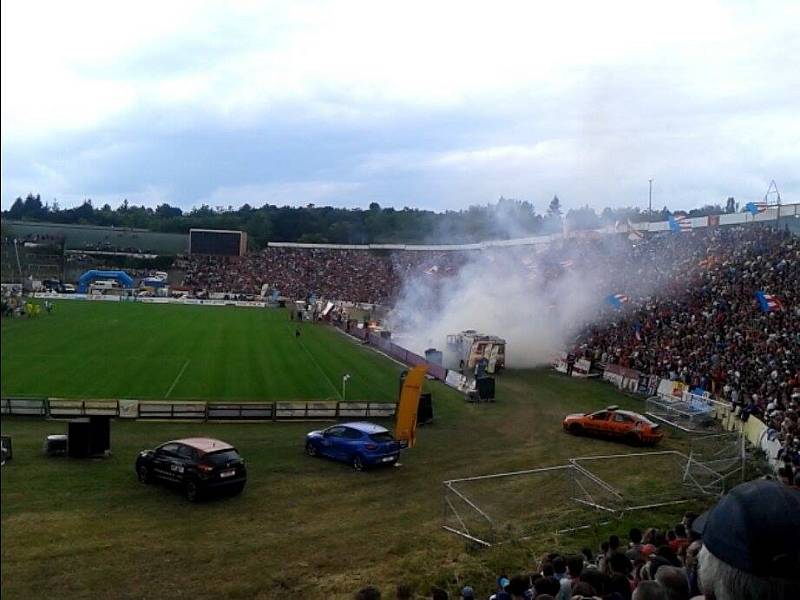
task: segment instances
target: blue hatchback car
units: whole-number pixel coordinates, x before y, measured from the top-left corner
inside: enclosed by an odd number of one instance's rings
[[[350,422],[335,425],[319,431],[313,431],[307,434],[306,441],[306,453],[311,456],[324,456],[349,463],[358,471],[370,466],[391,465],[396,463],[399,457],[400,445],[385,427],[367,422]]]

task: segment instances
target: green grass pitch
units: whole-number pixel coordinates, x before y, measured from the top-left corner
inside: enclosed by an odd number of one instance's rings
[[[534,557],[553,549],[576,550],[587,544],[594,548],[612,531],[624,534],[632,524],[666,526],[678,521],[685,506],[632,515],[606,529],[588,530],[574,536],[540,538],[479,552],[442,528],[442,480],[556,464],[574,456],[636,451],[608,441],[566,435],[561,429],[563,414],[615,404],[642,411],[643,403],[598,382],[570,379],[547,370],[508,371],[497,379],[497,403],[472,405],[443,385],[429,381],[424,385],[433,395],[435,423],[419,428],[417,447],[402,453],[402,467],[360,473],[343,464],[308,457],[303,453],[304,434],[322,423],[164,423],[116,421],[112,424],[112,457],[86,461],[44,458],[40,449],[45,435],[66,431],[64,422],[4,417],[1,430],[12,437],[15,458],[2,468],[2,598],[348,598],[363,585],[375,584],[390,598],[397,583],[410,584],[422,598],[435,583],[454,592],[467,582],[488,595],[498,572],[526,572],[534,566]],[[165,397],[186,360],[190,361],[169,398],[337,398],[334,386],[343,371],[352,373],[352,398],[394,400],[401,367],[321,325],[304,325],[299,346],[285,312],[227,308],[60,303],[52,316],[3,323],[3,392],[82,397]],[[241,496],[192,505],[173,489],[139,484],[132,469],[137,452],[169,439],[196,435],[214,436],[235,444],[248,461],[249,483]],[[564,499],[536,499],[546,489],[531,489],[531,512]],[[662,448],[684,448],[686,439],[670,434]],[[645,465],[625,464],[625,471],[637,476]]]
[[[2,396],[25,395],[76,398],[98,398],[246,400],[341,400],[343,374],[351,374],[346,391],[346,400],[395,402],[401,365],[385,360],[331,328],[290,321],[285,310],[68,301],[58,303],[53,313],[30,320],[4,320],[2,326]]]

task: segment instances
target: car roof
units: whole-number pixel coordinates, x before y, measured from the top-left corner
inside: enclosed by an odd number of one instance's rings
[[[626,410],[616,410],[612,412],[614,412],[628,416],[634,418],[639,419],[644,418],[639,414],[632,411]]]
[[[648,423],[655,425],[655,424],[652,420],[641,414],[632,411],[624,410],[619,410],[615,412],[618,412],[627,415],[635,419]]]
[[[643,421],[649,423],[653,423],[648,418],[638,413],[632,411],[626,410],[617,409],[608,412],[613,412],[617,413],[633,418],[633,419]]]
[[[187,438],[175,440],[167,443],[179,443],[189,446],[206,453],[225,450],[234,449],[232,445],[226,442],[212,438],[194,437],[196,438]]]
[[[368,422],[349,422],[340,424],[338,425],[355,429],[364,433],[371,434],[381,433],[388,432],[388,429],[380,425]]]

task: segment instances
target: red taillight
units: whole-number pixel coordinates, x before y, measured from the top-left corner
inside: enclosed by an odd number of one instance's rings
[[[364,447],[369,450],[375,450],[378,448],[377,444],[373,444],[369,443]]]
[[[214,467],[206,464],[200,463],[201,464],[197,464],[197,469],[202,473],[209,473],[213,471]]]

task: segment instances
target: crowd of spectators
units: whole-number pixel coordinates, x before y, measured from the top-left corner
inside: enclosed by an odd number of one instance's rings
[[[191,256],[181,260],[180,265],[185,271],[183,286],[191,289],[234,294],[259,294],[265,284],[271,289],[275,289],[283,296],[295,299],[313,296],[334,300],[380,304],[390,303],[397,295],[405,277],[414,272],[439,277],[455,273],[465,259],[463,253],[418,251],[377,251],[344,249],[269,247],[241,257]]]
[[[424,597],[435,600],[487,598],[493,600],[686,600],[692,599],[731,600],[787,599],[800,597],[800,555],[797,550],[800,537],[800,490],[770,480],[762,479],[739,485],[702,516],[686,512],[682,521],[669,528],[630,529],[625,540],[614,534],[601,543],[596,556],[588,547],[575,554],[548,553],[537,560],[531,573],[513,574],[502,573],[496,578],[496,589],[477,591],[477,586],[460,584],[450,591],[436,585],[419,596],[406,586],[398,586],[394,593],[385,595],[375,586],[364,587],[353,596],[357,600],[403,599]]]
[[[639,245],[629,256],[641,255],[629,267],[622,263],[620,268],[638,275],[648,253],[657,260],[656,283],[617,282],[632,300],[608,321],[587,328],[577,339],[573,352],[602,363],[611,363],[684,383],[692,389],[699,388],[731,403],[743,420],[754,414],[766,422],[783,446],[780,457],[785,461],[786,477],[800,476],[800,267],[800,241],[785,231],[765,228],[740,227],[660,237]],[[754,295],[760,291],[779,297],[782,307],[765,313]]]

